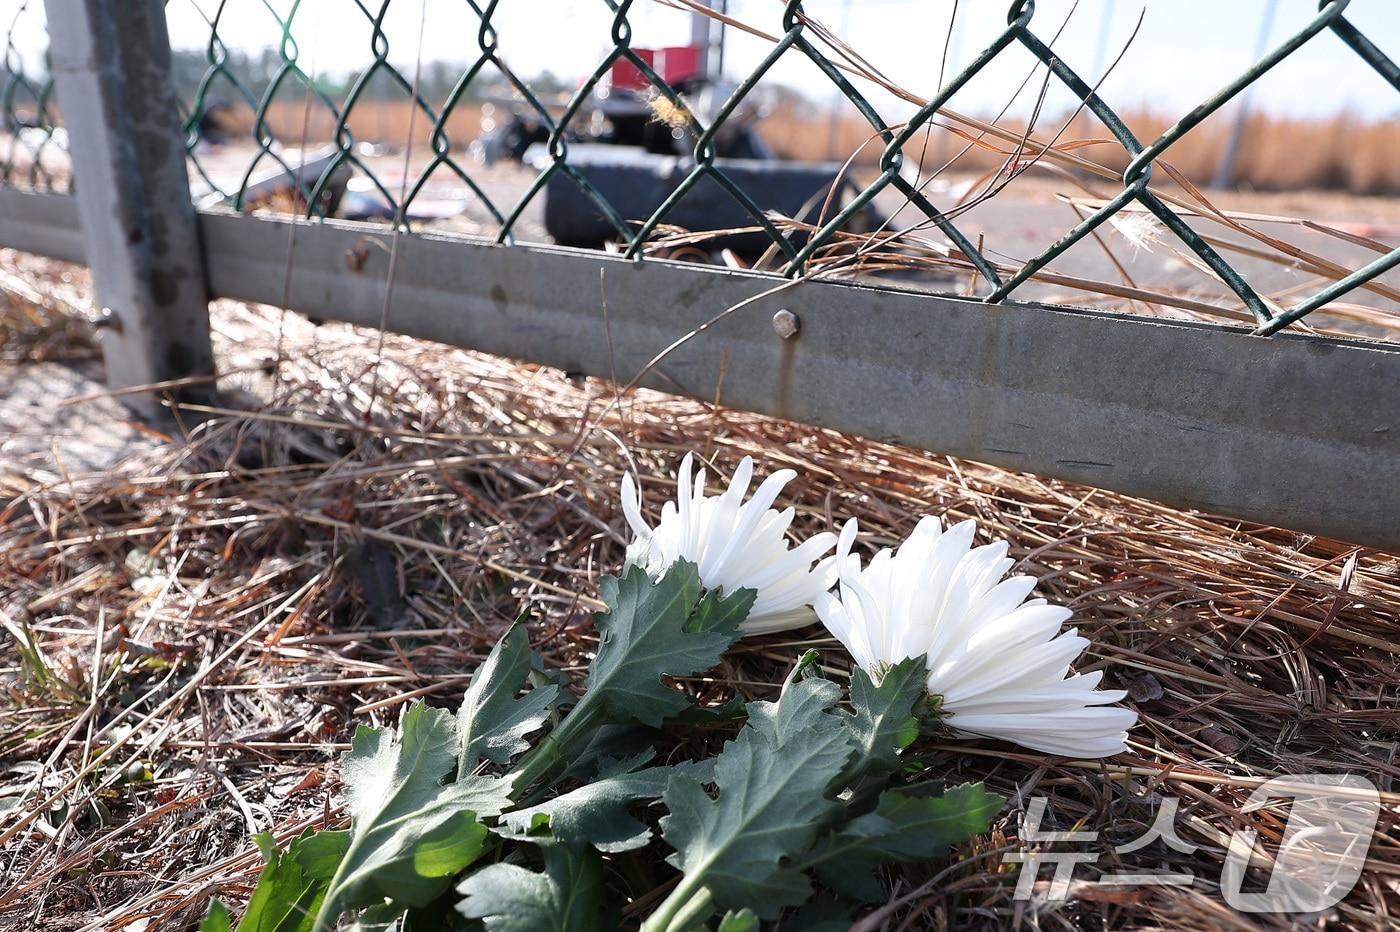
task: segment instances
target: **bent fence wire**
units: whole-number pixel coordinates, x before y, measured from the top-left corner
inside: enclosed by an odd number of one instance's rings
[[[1400,67],[1343,15],[1351,0],[1326,0],[1306,25],[1156,138],[1145,145],[1070,63],[1060,58],[1034,28],[1035,0],[1012,2],[1001,34],[903,123],[887,122],[848,76],[848,63],[821,50],[822,29],[807,18],[801,0],[788,0],[782,13],[780,32],[766,57],[737,87],[707,126],[634,48],[630,15],[636,0],[599,0],[611,10],[611,49],[560,109],[549,105],[507,65],[493,19],[502,1],[461,0],[476,14],[476,56],[439,104],[415,92],[414,76],[390,62],[390,39],[383,25],[394,0],[350,0],[343,8],[367,19],[371,58],[339,100],[322,90],[309,72],[292,31],[297,18],[309,15],[294,1],[281,12],[268,2],[194,5],[209,26],[204,69],[183,124],[193,172],[236,209],[246,209],[248,183],[260,169],[276,166],[298,187],[308,215],[318,214],[331,180],[350,166],[359,171],[402,221],[435,172],[448,171],[467,187],[496,223],[498,242],[511,243],[522,214],[555,175],[567,177],[608,218],[628,256],[636,256],[685,195],[706,178],[723,188],[783,254],[785,275],[802,275],[813,255],[833,242],[849,219],[887,188],[895,190],[939,228],[980,274],[984,300],[995,302],[1013,295],[1023,283],[1118,212],[1134,204],[1146,209],[1227,285],[1253,317],[1259,334],[1273,333],[1400,264],[1400,249],[1392,250],[1285,308],[1264,300],[1244,276],[1150,188],[1155,161],[1203,121],[1294,52],[1313,41],[1341,41],[1400,94]],[[905,149],[961,88],[1014,43],[1026,49],[1110,131],[1129,159],[1120,192],[1008,276],[903,172]],[[717,161],[716,134],[780,58],[791,55],[804,56],[846,97],[884,143],[877,176],[804,240],[787,233]],[[630,63],[694,137],[693,160],[681,181],[651,216],[625,219],[570,161],[570,137],[588,101],[618,61]],[[506,82],[547,133],[547,163],[522,195],[510,202],[493,198],[473,174],[447,129],[448,120],[477,87],[490,77]],[[60,145],[50,77],[15,45],[22,26],[33,34],[34,1],[21,2],[5,36],[2,105],[9,142],[0,165],[0,183],[52,188],[64,184],[48,167],[48,150]],[[377,81],[392,83],[413,105],[430,134],[431,158],[397,190],[380,179],[359,152],[348,122]],[[223,93],[253,110],[252,136],[257,146],[235,186],[222,189],[206,169],[199,150],[205,118]],[[333,120],[331,156],[313,177],[296,172],[269,120],[270,107],[292,87],[304,94],[307,105]],[[219,32],[234,17],[253,17],[267,23],[267,43],[276,47],[275,66],[262,88],[253,88],[229,65],[230,49]],[[1028,161],[1039,154],[1033,143],[1022,155]]]

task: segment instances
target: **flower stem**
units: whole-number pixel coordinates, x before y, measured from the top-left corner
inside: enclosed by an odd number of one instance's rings
[[[311,927],[312,932],[321,932],[334,926],[340,914],[341,886],[347,866],[364,841],[364,834],[353,840],[341,858],[329,883]]]
[[[640,932],[686,932],[714,913],[715,907],[712,894],[708,888],[703,886],[696,889],[694,885],[682,882],[667,898],[656,911],[642,924]]]
[[[559,763],[579,740],[587,736],[601,717],[602,709],[589,701],[591,695],[586,693],[570,714],[535,747],[522,758],[511,775],[512,782],[512,796],[523,792],[544,776]]]

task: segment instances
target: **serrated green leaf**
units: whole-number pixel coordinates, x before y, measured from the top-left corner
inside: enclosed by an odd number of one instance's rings
[[[635,773],[655,757],[656,751],[654,746],[643,749],[638,749],[632,753],[616,757],[611,756],[595,759],[595,770],[592,780],[597,780]]]
[[[877,686],[862,667],[853,668],[849,693],[855,714],[845,720],[857,746],[857,753],[843,777],[849,782],[866,775],[882,777],[892,773],[899,767],[899,753],[919,736],[919,722],[914,710],[926,693],[927,663],[923,657],[906,659],[888,668]]]
[[[713,778],[713,760],[662,766],[606,776],[538,805],[506,814],[502,819],[517,835],[524,835],[539,825],[538,818],[545,817],[553,838],[573,844],[589,844],[604,852],[615,853],[645,846],[652,836],[649,827],[631,815],[628,808],[637,801],[661,796],[671,775],[680,773],[706,784]]]
[[[654,727],[691,705],[689,699],[663,681],[667,677],[685,676],[714,667],[725,649],[740,636],[737,627],[751,604],[754,593],[744,589],[721,598],[703,594],[696,565],[679,560],[658,580],[652,580],[641,567],[629,566],[624,577],[603,577],[599,591],[611,611],[593,616],[600,635],[599,647],[588,673],[584,695],[569,715],[517,764],[512,776],[516,790],[528,789],[561,763],[571,763],[580,746],[585,748],[597,731],[611,724],[640,723]],[[703,615],[696,621],[703,600]]]
[[[210,901],[208,911],[201,921],[198,928],[199,932],[231,932],[232,918],[228,909],[218,898]]]
[[[747,617],[757,597],[757,590],[744,589],[722,597],[716,590],[706,591],[692,614],[686,630],[700,632],[717,632],[724,633],[736,630]]]
[[[262,853],[265,862],[238,927],[238,932],[308,932],[313,926],[314,918],[326,892],[330,872],[308,871],[297,859],[305,846],[312,843],[318,834],[309,829],[292,841],[285,855],[279,852],[272,836],[265,833],[256,835],[253,840]],[[201,926],[201,932],[226,932],[231,921],[223,904],[215,901]],[[215,914],[215,904],[225,912],[222,921]],[[215,923],[206,930],[204,923]]]
[[[602,872],[598,856],[588,847],[557,844],[544,847],[545,873],[537,873],[513,864],[497,863],[478,870],[466,878],[456,889],[465,896],[456,909],[465,916],[482,920],[488,932],[599,932],[602,928]]]
[[[656,756],[655,746],[658,734],[657,730],[634,724],[622,725],[605,725],[598,728],[575,749],[568,767],[559,774],[559,781],[577,780],[585,782],[638,769]]]
[[[742,696],[734,695],[720,703],[708,706],[691,706],[674,716],[672,721],[689,724],[718,724],[743,723],[747,718],[746,704]]]
[[[962,784],[936,796],[901,790],[887,790],[881,796],[876,810],[854,819],[821,840],[800,863],[801,869],[815,869],[819,877],[834,890],[869,901],[883,895],[872,871],[882,863],[929,860],[945,856],[949,847],[985,831],[1005,801],[978,784]]]
[[[354,915],[346,929],[342,923],[345,932],[402,932],[402,926],[406,925],[406,916],[403,908],[390,903],[378,905],[361,910]],[[435,932],[443,932],[443,926],[439,922],[434,928]]]
[[[656,582],[639,567],[632,566],[622,578],[604,576],[599,589],[611,611],[594,615],[601,642],[587,678],[584,702],[600,703],[612,721],[635,720],[654,727],[689,705],[688,699],[662,682],[662,677],[691,675],[714,667],[725,649],[738,638],[737,624],[746,616],[754,595],[744,589],[721,599],[707,594],[703,629],[696,612],[701,603],[701,585],[696,565],[679,560]]]
[[[508,802],[508,781],[471,774],[446,785],[442,779],[456,769],[458,740],[452,714],[414,702],[404,712],[397,733],[361,727],[354,736],[351,749],[342,759],[342,777],[352,822],[349,833],[327,832],[303,852],[302,862],[310,870],[334,859],[336,849],[344,847],[314,928],[326,929],[335,916],[347,909],[376,904],[386,898],[407,906],[423,906],[446,889],[451,877],[479,857],[488,830],[476,820],[477,815],[497,815]]]
[[[819,677],[800,678],[800,669],[788,676],[778,702],[756,701],[747,704],[748,724],[775,745],[780,747],[794,737],[800,737],[803,728],[815,724],[823,727],[840,722],[839,716],[829,711],[840,697],[840,690],[834,683]]]
[[[721,920],[715,932],[757,932],[759,925],[758,916],[748,909],[743,909],[736,912],[732,911],[726,913]]]
[[[663,798],[671,813],[661,820],[663,837],[676,850],[668,860],[686,875],[646,927],[665,929],[693,897],[707,891],[719,908],[751,906],[763,919],[775,916],[781,907],[803,901],[811,892],[805,876],[781,865],[782,860],[801,855],[813,841],[821,823],[840,807],[825,794],[853,751],[845,725],[829,709],[840,693],[834,685],[821,679],[789,680],[778,703],[756,702],[749,704],[750,724],[717,756],[715,774],[718,798],[713,800],[698,781],[686,775],[672,775]]]
[[[473,676],[458,713],[459,773],[464,775],[473,771],[482,758],[501,765],[530,748],[525,736],[543,727],[559,688],[553,685],[537,687],[517,700],[516,695],[530,673],[531,659],[527,633],[523,626],[516,624],[503,636]]]

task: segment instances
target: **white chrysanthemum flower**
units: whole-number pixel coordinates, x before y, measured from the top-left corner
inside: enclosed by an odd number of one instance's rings
[[[1126,731],[1137,719],[1132,709],[1109,706],[1127,695],[1121,690],[1096,690],[1103,673],[1068,675],[1070,663],[1091,643],[1074,629],[1059,633],[1072,612],[1038,598],[1027,601],[1036,581],[1027,575],[1001,579],[1012,565],[1004,542],[972,548],[976,524],[969,519],[944,531],[937,517],[925,517],[896,552],[883,548],[863,571],[857,556],[842,562],[839,595],[827,594],[814,605],[823,623],[848,649],[857,663],[877,679],[884,667],[910,657],[926,656],[929,670],[927,685],[947,726],[962,734],[1009,740],[1043,752],[1079,758],[1100,758],[1125,751]]]
[[[771,507],[784,486],[797,475],[793,470],[781,470],[764,479],[748,503],[742,502],[752,480],[753,462],[746,456],[740,463],[727,490],[717,496],[704,496],[705,469],[692,476],[693,455],[685,454],[677,476],[677,499],[665,502],[656,528],[649,526],[642,516],[638,491],[630,474],[623,474],[621,493],[623,513],[636,538],[627,553],[627,563],[640,565],[650,574],[657,577],[680,558],[696,564],[704,587],[730,593],[744,588],[756,590],[756,600],[740,629],[747,634],[769,633],[804,626],[815,621],[812,604],[836,582],[837,559],[825,556],[838,541],[837,535],[824,531],[791,548],[785,535],[796,513],[792,506],[780,512]]]

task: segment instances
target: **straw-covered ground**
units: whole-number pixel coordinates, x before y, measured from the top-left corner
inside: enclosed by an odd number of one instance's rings
[[[1400,560],[1347,545],[1172,509],[1141,500],[901,448],[643,391],[619,397],[609,384],[388,335],[335,326],[315,328],[293,315],[223,303],[214,321],[227,390],[223,409],[181,413],[183,436],[110,470],[82,475],[58,464],[0,472],[0,616],[4,629],[0,741],[0,926],[9,929],[188,929],[215,894],[238,907],[261,865],[251,835],[270,830],[280,839],[344,820],[337,762],[356,723],[391,723],[411,696],[453,707],[484,653],[526,605],[532,642],[548,665],[577,672],[596,643],[590,611],[600,575],[617,570],[626,540],[616,490],[625,469],[638,472],[653,510],[675,489],[669,478],[683,450],[696,450],[726,474],[743,454],[801,474],[787,489],[804,534],[856,514],[875,544],[895,543],[926,513],[979,520],[981,540],[1008,538],[1020,572],[1040,576],[1040,593],[1069,605],[1095,646],[1080,668],[1106,670],[1106,685],[1127,688],[1141,717],[1126,754],[1104,762],[1071,762],[988,742],[921,741],[913,751],[932,778],[983,780],[1009,800],[989,833],[939,861],[887,874],[889,897],[858,928],[1286,928],[1284,919],[1234,913],[1218,888],[1227,837],[1246,825],[1277,841],[1285,813],[1240,811],[1251,791],[1270,776],[1320,771],[1364,774],[1382,790],[1384,810],[1361,881],[1339,907],[1303,921],[1310,928],[1394,928],[1400,921],[1400,674]],[[712,675],[679,685],[708,701],[769,695],[800,650],[815,645],[838,673],[849,661],[816,626],[796,634],[743,642]],[[1101,831],[1099,842],[1052,846],[1099,855],[1079,868],[1065,902],[1047,901],[1048,869],[1033,901],[1015,902],[1017,833],[1031,799],[1049,798],[1043,830]],[[53,309],[10,298],[5,356],[83,356],[85,336]],[[1176,827],[1190,854],[1155,843],[1127,853],[1113,849],[1144,834],[1166,798],[1179,799]],[[1165,871],[1194,873],[1190,887],[1108,887],[1092,882],[1102,873]],[[729,733],[713,724],[675,731],[679,744],[718,746]]]

